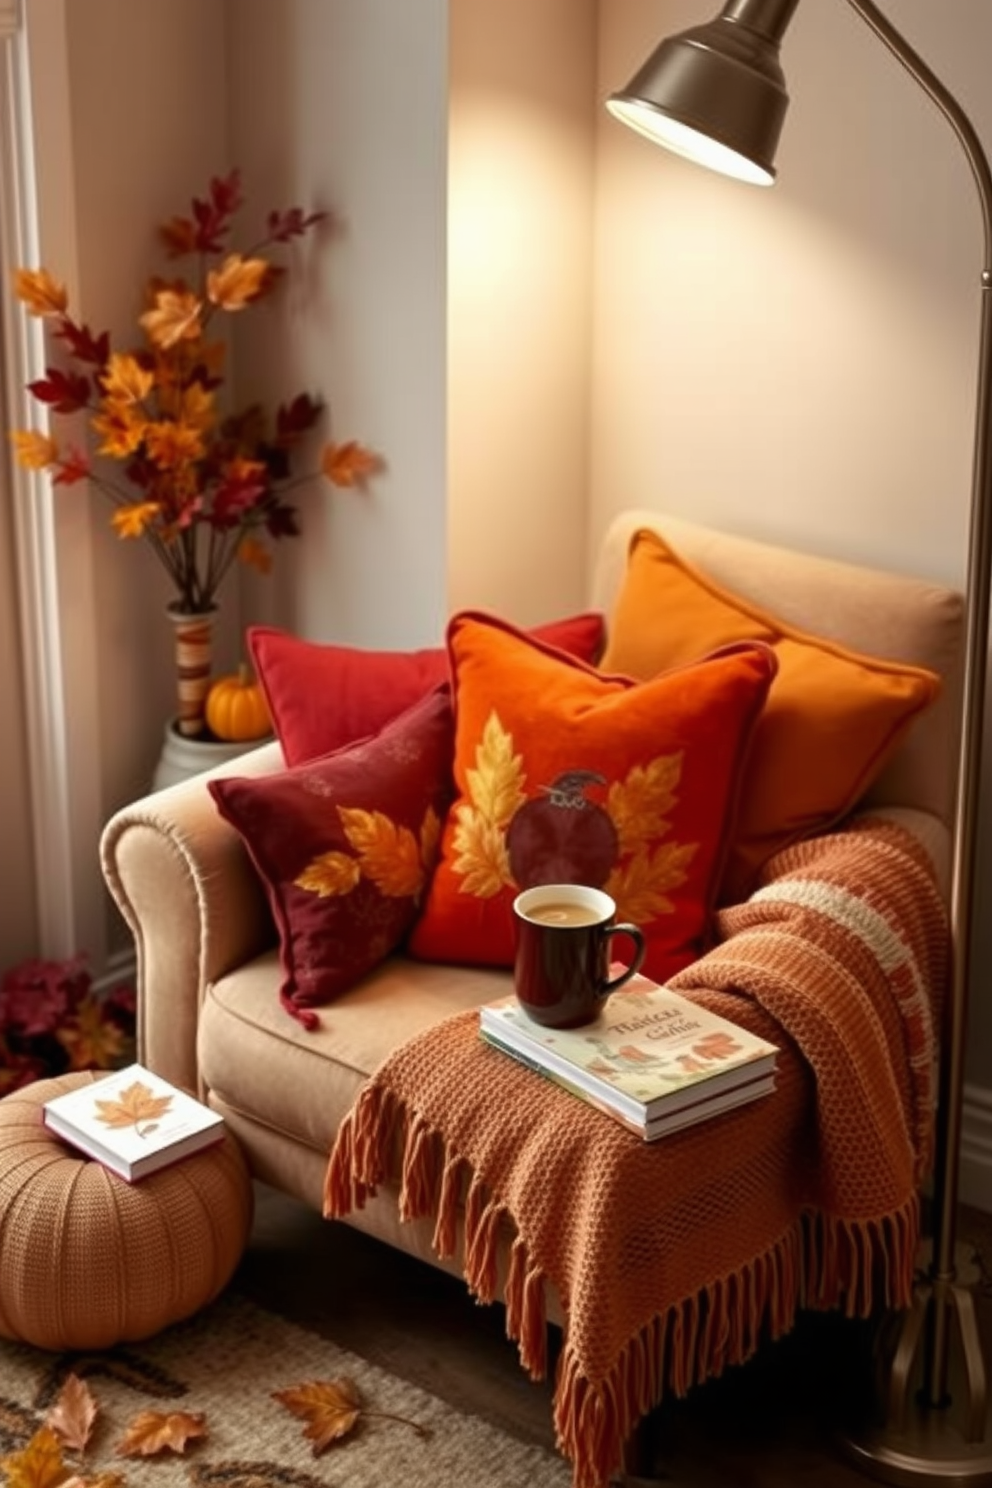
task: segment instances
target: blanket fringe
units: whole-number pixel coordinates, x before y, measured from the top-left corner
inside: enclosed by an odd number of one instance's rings
[[[806,1305],[818,1310],[842,1308],[847,1317],[867,1318],[876,1308],[903,1309],[912,1303],[920,1228],[920,1198],[914,1193],[902,1208],[876,1220],[853,1222],[817,1213],[804,1216],[804,1271],[807,1287]]]
[[[670,1392],[680,1398],[698,1383],[720,1376],[726,1367],[745,1363],[765,1340],[779,1338],[791,1330],[802,1305],[825,1311],[840,1306],[848,1317],[866,1317],[876,1308],[908,1307],[912,1297],[919,1215],[916,1198],[897,1214],[863,1224],[826,1220],[820,1215],[806,1215],[777,1244],[745,1266],[655,1318],[629,1342],[607,1379],[595,1386],[584,1375],[566,1339],[559,1366],[555,1399],[555,1428],[558,1447],[574,1464],[573,1488],[603,1488],[621,1468],[624,1444],[640,1420]]]
[[[593,1383],[583,1373],[566,1331],[556,1379],[554,1419],[558,1448],[573,1462],[573,1488],[603,1488],[621,1467],[624,1445],[640,1418],[661,1402],[666,1390],[682,1397],[695,1385],[749,1359],[765,1339],[781,1337],[794,1325],[799,1307],[842,1308],[848,1317],[867,1317],[875,1307],[906,1308],[912,1299],[919,1225],[919,1200],[915,1194],[900,1210],[876,1220],[857,1222],[807,1212],[767,1251],[652,1319],[629,1341],[605,1379]],[[464,1277],[479,1302],[494,1301],[498,1291],[500,1238],[511,1236],[504,1290],[507,1335],[516,1342],[521,1363],[533,1379],[542,1378],[547,1368],[546,1275],[534,1264],[506,1209],[459,1154],[446,1149],[438,1132],[380,1085],[368,1085],[341,1126],[326,1173],[324,1216],[342,1217],[371,1197],[399,1159],[401,1219],[435,1215],[434,1247],[440,1257],[455,1251],[460,1214],[464,1224]]]
[[[340,1127],[325,1175],[323,1213],[326,1218],[342,1217],[355,1209],[363,1209],[369,1197],[374,1196],[387,1171],[387,1157],[400,1102],[382,1087],[366,1086]]]

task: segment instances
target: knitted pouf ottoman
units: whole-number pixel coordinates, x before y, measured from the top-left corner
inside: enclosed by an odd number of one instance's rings
[[[217,1144],[130,1185],[60,1141],[43,1124],[41,1106],[49,1099],[102,1075],[85,1071],[39,1081],[0,1099],[0,1335],[51,1350],[97,1349],[150,1336],[212,1301],[229,1281],[243,1253],[253,1216],[252,1186],[242,1151],[229,1131]]]

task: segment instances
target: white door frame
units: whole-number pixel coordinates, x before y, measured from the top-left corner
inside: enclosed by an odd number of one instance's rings
[[[94,584],[89,499],[65,500],[66,492],[54,490],[47,474],[23,471],[6,448],[0,464],[0,480],[8,484],[12,508],[20,625],[40,955],[61,958],[84,951],[96,972],[104,966],[107,942],[107,898],[99,867],[98,844],[102,821]],[[26,383],[41,374],[46,360],[42,322],[24,317],[9,294],[10,275],[14,266],[57,262],[72,296],[78,263],[65,0],[0,0],[0,43],[3,53],[0,83],[0,267],[6,300],[2,316],[5,419],[7,427],[44,427],[42,410],[26,391]]]

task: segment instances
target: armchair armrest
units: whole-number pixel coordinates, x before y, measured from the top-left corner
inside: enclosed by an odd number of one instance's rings
[[[196,1043],[199,1012],[206,985],[271,946],[276,936],[262,883],[237,832],[221,818],[205,783],[210,778],[233,774],[262,776],[285,768],[279,743],[269,742],[229,763],[152,794],[118,810],[105,825],[100,842],[101,866],[107,885],[134,938],[137,963],[138,1058],[171,1082],[195,1090],[199,1088]]]

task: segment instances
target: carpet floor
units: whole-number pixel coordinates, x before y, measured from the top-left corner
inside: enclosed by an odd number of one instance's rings
[[[490,1488],[568,1488],[572,1474],[563,1459],[544,1447],[526,1443],[320,1336],[259,1307],[235,1288],[191,1319],[146,1341],[91,1354],[56,1355],[19,1345],[0,1343],[0,1470],[12,1466],[10,1456],[22,1452],[45,1421],[69,1373],[83,1381],[100,1410],[82,1462],[68,1451],[64,1458],[91,1482],[101,1473],[119,1473],[132,1488],[173,1488],[192,1482],[195,1488],[325,1488],[336,1483],[353,1488],[461,1488],[461,1484]],[[303,1420],[288,1411],[272,1394],[344,1377],[355,1382],[363,1407],[355,1426],[316,1457]],[[207,1434],[188,1443],[184,1452],[136,1459],[117,1456],[117,1447],[140,1414],[202,1416]],[[54,1480],[22,1465],[14,1481],[39,1487]]]
[[[349,1348],[461,1410],[496,1425],[518,1441],[553,1451],[550,1381],[532,1383],[519,1366],[515,1345],[505,1338],[502,1308],[477,1306],[458,1280],[339,1224],[330,1224],[285,1196],[260,1187],[253,1237],[235,1282],[239,1290],[262,1305]],[[752,1362],[692,1392],[686,1400],[669,1400],[657,1415],[648,1448],[653,1478],[686,1488],[796,1488],[864,1488],[867,1476],[844,1457],[839,1429],[870,1374],[870,1338],[864,1326],[833,1315],[807,1314],[789,1337],[765,1348]],[[974,1293],[988,1360],[992,1360],[992,1215],[962,1208],[958,1237],[976,1252],[982,1275]]]
[[[85,1379],[101,1410],[80,1471],[97,1488],[97,1474],[115,1472],[135,1488],[180,1488],[391,1488],[571,1488],[571,1468],[554,1450],[550,1381],[531,1382],[519,1366],[515,1346],[505,1336],[501,1307],[478,1307],[458,1280],[339,1224],[328,1224],[302,1205],[260,1186],[252,1238],[232,1284],[218,1302],[154,1339],[97,1354],[58,1356],[0,1340],[0,1473],[43,1423],[70,1371]],[[854,1383],[865,1378],[867,1333],[858,1323],[810,1314],[787,1339],[765,1348],[750,1364],[662,1406],[649,1443],[651,1481],[693,1488],[854,1488],[868,1479],[844,1457],[836,1434]],[[318,1457],[304,1434],[305,1425],[272,1397],[274,1391],[345,1376],[355,1381],[365,1407],[355,1427]],[[139,1411],[203,1413],[208,1432],[182,1455],[136,1461],[116,1456],[116,1445]],[[977,1252],[980,1267],[975,1296],[988,1357],[992,1356],[992,1216],[964,1211],[959,1233]],[[41,1479],[11,1477],[8,1481],[41,1486]]]

